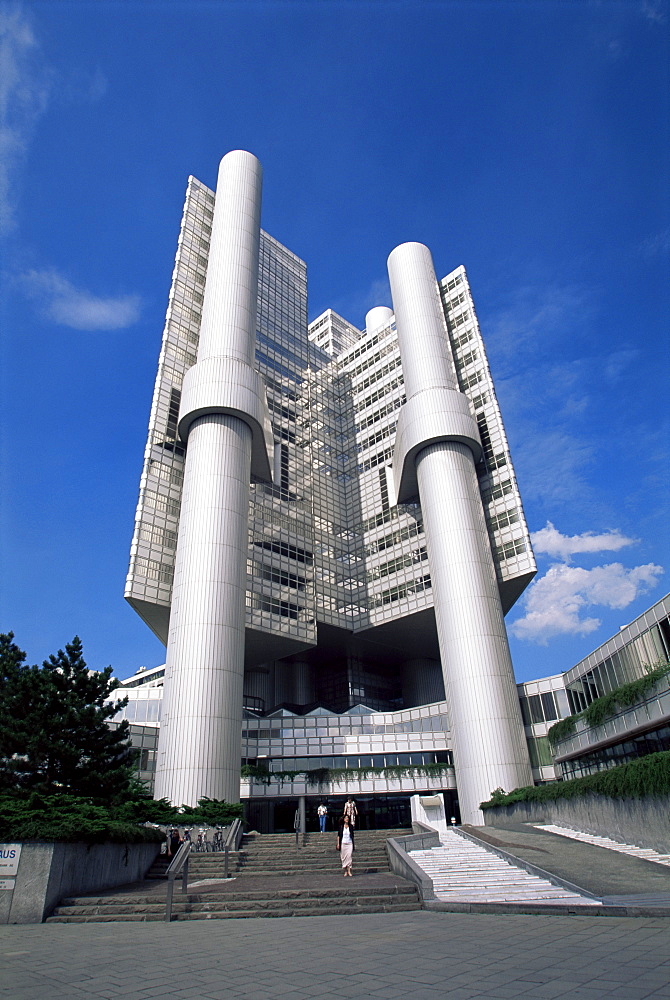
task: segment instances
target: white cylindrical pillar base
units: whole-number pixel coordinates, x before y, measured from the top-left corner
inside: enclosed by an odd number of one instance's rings
[[[508,790],[533,783],[509,647],[472,453],[466,445],[447,440],[429,446],[417,456],[417,474],[430,568],[437,627],[451,729],[461,817],[464,822],[481,826],[483,818],[479,805],[499,786]]]
[[[187,453],[166,666],[166,694],[159,741],[155,797],[167,797],[172,803],[195,805],[201,796],[239,802],[240,748],[243,698],[246,570],[248,542],[249,475],[252,432],[240,418],[215,413],[198,419],[191,427]]]

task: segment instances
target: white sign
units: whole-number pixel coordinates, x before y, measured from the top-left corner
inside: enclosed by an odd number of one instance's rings
[[[0,879],[0,891],[5,890],[13,890],[15,886],[15,879],[9,878],[4,879]]]
[[[18,843],[12,844],[0,844],[0,877],[9,876],[15,876],[18,871],[18,867],[22,844]]]

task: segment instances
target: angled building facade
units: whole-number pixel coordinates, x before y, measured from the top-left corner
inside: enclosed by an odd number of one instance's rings
[[[222,159],[216,193],[189,178],[153,402],[125,597],[167,647],[155,793],[178,803],[209,797],[239,799],[241,762],[265,762],[271,771],[300,762],[349,767],[349,759],[396,761],[421,756],[424,764],[445,764],[427,787],[448,790],[464,821],[479,821],[478,805],[494,789],[532,783],[531,769],[503,618],[535,574],[535,563],[465,268],[459,267],[438,282],[427,247],[403,243],[388,258],[393,306],[372,309],[361,331],[329,309],[308,326],[306,264],[260,228],[261,168],[252,155],[237,150]],[[379,794],[418,790],[378,787]]]

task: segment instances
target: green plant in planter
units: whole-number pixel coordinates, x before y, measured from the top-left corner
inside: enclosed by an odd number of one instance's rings
[[[670,663],[662,662],[645,668],[647,672],[644,676],[626,684],[620,686],[611,692],[596,699],[583,711],[567,717],[554,724],[548,731],[549,742],[554,746],[574,733],[577,721],[583,719],[589,727],[596,727],[623,709],[630,707],[642,700],[658,681],[670,672]]]
[[[572,735],[575,731],[577,719],[582,715],[571,715],[554,724],[548,731],[547,735],[551,744],[554,745]]]
[[[384,767],[339,768],[321,768],[293,771],[270,771],[263,765],[243,765],[241,772],[242,777],[248,777],[266,784],[276,778],[280,783],[302,777],[309,786],[321,786],[329,782],[360,780],[374,778],[399,779],[403,777],[424,777],[441,776],[450,770],[450,765],[442,763],[419,765],[391,765]]]

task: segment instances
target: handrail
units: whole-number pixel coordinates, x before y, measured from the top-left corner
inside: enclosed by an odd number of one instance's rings
[[[231,849],[237,851],[242,838],[243,832],[242,822],[238,816],[232,823],[227,830],[223,845],[224,857],[224,878],[229,879],[229,855]]]
[[[238,850],[243,833],[242,821],[238,816],[233,822],[228,829],[224,843],[224,848],[226,847],[233,850]]]
[[[168,882],[166,900],[166,910],[165,921],[170,922],[172,914],[172,905],[174,886],[174,881],[179,874],[182,874],[182,891],[184,894],[187,890],[188,878],[188,863],[192,847],[191,841],[185,841],[180,846],[176,854],[167,869],[167,874]]]

